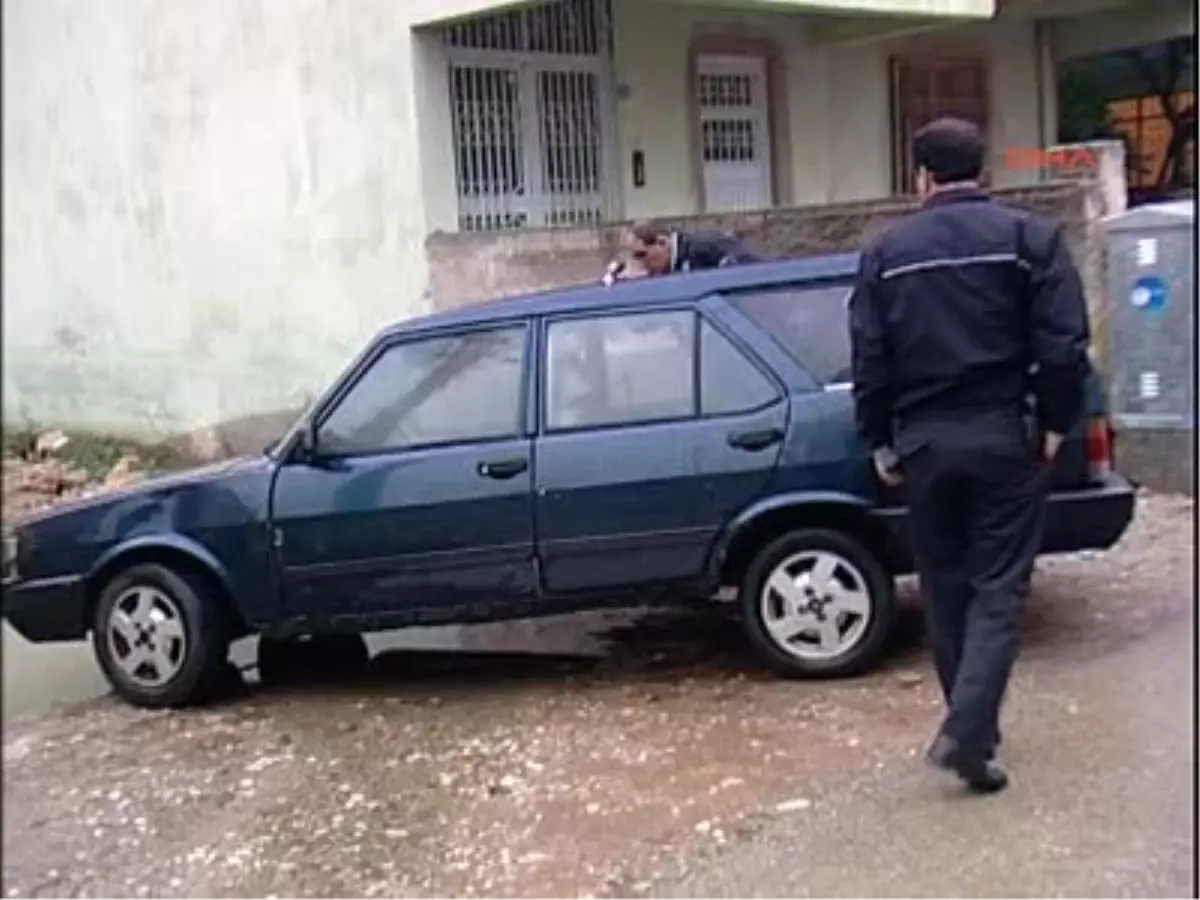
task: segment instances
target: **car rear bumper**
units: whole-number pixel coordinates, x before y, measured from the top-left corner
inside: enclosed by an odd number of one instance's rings
[[[3,615],[16,631],[29,641],[37,643],[80,640],[86,637],[87,629],[85,620],[86,592],[83,578],[76,576],[32,580],[6,584],[3,589]]]
[[[1136,500],[1136,490],[1130,482],[1116,473],[1110,473],[1094,486],[1078,491],[1053,493],[1049,498],[1042,553],[1047,554],[1108,549],[1120,539],[1133,519]]]
[[[1046,520],[1041,555],[1108,549],[1120,539],[1133,519],[1137,491],[1130,482],[1116,473],[1109,473],[1090,486],[1078,490],[1053,492],[1048,498]],[[871,515],[886,525],[889,537],[889,558],[897,574],[906,574],[913,570],[908,533],[908,509],[897,506],[875,510]]]

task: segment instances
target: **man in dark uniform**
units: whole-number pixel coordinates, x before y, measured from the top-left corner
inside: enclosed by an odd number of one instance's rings
[[[630,245],[629,254],[634,266],[618,261],[610,265],[605,276],[606,284],[636,274],[654,276],[759,261],[759,257],[748,251],[736,238],[719,231],[678,232],[650,222],[635,224],[630,232]]]
[[[1046,220],[1004,207],[988,198],[977,185],[984,161],[983,137],[971,123],[946,118],[927,125],[915,135],[913,152],[923,207],[872,241],[864,251],[850,310],[856,420],[882,482],[906,485],[912,539],[938,676],[949,709],[926,758],[934,767],[954,772],[976,791],[995,792],[1007,786],[1007,774],[995,761],[999,713],[1016,651],[1020,611],[1042,536],[1048,472],[1064,436],[1081,416],[1089,334],[1082,284],[1059,229]],[[1028,394],[1036,397],[1036,423],[1028,419]]]

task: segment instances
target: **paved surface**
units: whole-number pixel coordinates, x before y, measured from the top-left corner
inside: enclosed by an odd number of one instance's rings
[[[828,897],[914,896],[1155,897],[1193,896],[1193,802],[1196,776],[1192,767],[1191,690],[1186,665],[1192,652],[1190,631],[1177,627],[1120,653],[1073,668],[1042,659],[1033,662],[1016,682],[1005,755],[1014,770],[1012,789],[994,798],[967,797],[948,780],[929,773],[911,759],[892,760],[814,785],[805,794],[810,806],[779,814],[751,839],[656,885],[656,895],[684,897],[805,896]]]
[[[270,690],[258,688],[214,708],[186,713],[141,713],[106,697],[4,729],[3,877],[7,894],[30,896],[778,896],[833,895],[1188,896],[1192,895],[1194,552],[1191,502],[1151,495],[1141,502],[1139,520],[1119,547],[1096,557],[1047,561],[1038,574],[1004,729],[1015,785],[997,798],[968,798],[918,762],[938,718],[939,697],[922,649],[919,616],[905,615],[892,659],[872,676],[838,683],[787,683],[766,676],[749,656],[737,626],[719,611],[641,617],[618,613],[480,630],[462,644],[484,650],[557,647],[561,655],[388,654],[366,678]],[[597,660],[594,635],[602,636],[607,655]]]

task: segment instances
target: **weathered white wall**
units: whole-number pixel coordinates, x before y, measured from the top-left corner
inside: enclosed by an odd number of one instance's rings
[[[4,4],[4,416],[156,436],[288,406],[328,378],[378,325],[424,310],[423,212],[416,146],[409,28],[395,0],[287,0],[7,0]]]
[[[378,325],[425,311],[424,235],[455,226],[454,174],[444,53],[437,32],[410,29],[433,6],[389,0],[9,0],[4,5],[4,416],[155,437],[283,408],[320,387]],[[811,17],[761,4],[754,10],[658,0],[614,0],[616,81],[629,90],[615,105],[620,188],[627,217],[699,211],[689,92],[689,48],[697,37],[729,36],[773,41],[782,64],[783,156],[779,202],[802,204],[875,198],[892,192],[888,58],[902,51],[983,52],[992,59],[992,149],[1043,144],[1037,94],[1054,88],[1038,80],[1039,55],[1033,22],[1000,20],[949,27],[916,38],[822,45]],[[633,149],[645,150],[648,185],[635,190],[630,169]],[[1036,173],[996,173],[1001,183],[1036,178]],[[1099,13],[1062,27],[1094,29]]]

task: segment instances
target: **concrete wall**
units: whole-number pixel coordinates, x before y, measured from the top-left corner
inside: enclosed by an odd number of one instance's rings
[[[449,309],[474,302],[563,286],[598,281],[606,263],[619,253],[625,233],[622,225],[596,229],[545,229],[506,235],[467,234],[431,236],[428,247],[432,296],[437,309]],[[673,223],[680,228],[716,227],[738,235],[748,245],[767,257],[798,257],[857,249],[874,233],[913,209],[914,201],[903,197],[880,200],[771,209],[760,213],[677,217]],[[1084,273],[1093,307],[1099,309],[1104,281],[1096,269],[1101,243],[1093,229],[1098,211],[1093,194],[1097,187],[1089,183],[1063,181],[1034,186],[998,190],[997,195],[1014,205],[1047,215],[1063,223],[1076,261]]]
[[[322,384],[378,325],[424,311],[423,211],[415,136],[409,28],[394,0],[247,2],[231,0],[8,0],[4,4],[4,416],[153,437],[286,406]]]

